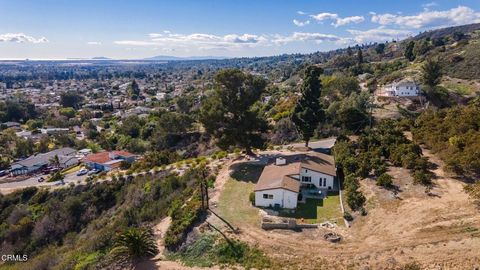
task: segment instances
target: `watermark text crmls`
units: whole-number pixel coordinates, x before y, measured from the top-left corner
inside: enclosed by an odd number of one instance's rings
[[[0,260],[4,262],[26,262],[28,259],[28,255],[10,254],[3,254],[0,256]]]

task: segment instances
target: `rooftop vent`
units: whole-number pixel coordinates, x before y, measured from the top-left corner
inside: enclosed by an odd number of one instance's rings
[[[276,157],[276,163],[275,163],[277,166],[286,165],[286,159],[282,157],[278,157],[277,159]]]

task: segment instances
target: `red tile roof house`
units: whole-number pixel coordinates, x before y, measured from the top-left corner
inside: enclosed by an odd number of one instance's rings
[[[325,154],[314,152],[310,152],[305,154],[301,154],[282,157],[277,158],[274,164],[266,165],[255,187],[255,205],[261,207],[271,207],[289,209],[295,209],[299,200],[299,194],[302,193],[302,200],[308,197],[315,198],[322,198],[326,195],[328,191],[338,191],[339,187],[336,177],[336,169],[333,157]]]
[[[121,162],[125,161],[130,163],[136,160],[137,156],[131,153],[124,151],[113,151],[109,152],[107,151],[97,153],[88,155],[81,161],[86,165],[86,166],[93,169],[97,169],[103,171],[109,171],[116,168],[120,167]]]

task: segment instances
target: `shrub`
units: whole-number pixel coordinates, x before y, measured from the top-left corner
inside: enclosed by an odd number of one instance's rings
[[[343,216],[345,220],[349,221],[353,221],[354,218],[353,217],[349,212],[345,212]]]
[[[164,240],[165,246],[170,250],[176,250],[183,242],[196,221],[198,221],[200,217],[203,212],[201,205],[200,199],[198,194],[196,194],[183,207],[177,205],[171,212],[172,222],[167,231]]]
[[[431,180],[431,176],[430,173],[423,171],[415,171],[413,176],[415,185],[416,184],[419,184],[427,186],[432,184]]]
[[[249,200],[253,206],[254,204],[255,206],[255,192],[251,192],[249,195]]]
[[[130,228],[118,236],[115,242],[115,247],[111,250],[111,254],[118,258],[118,259],[130,262],[135,262],[141,259],[155,256],[159,252],[154,238],[151,232],[147,231],[149,230],[134,228]]]
[[[393,177],[390,175],[386,173],[383,173],[383,174],[378,177],[377,178],[376,183],[379,187],[380,186],[387,188],[391,187],[393,183]]]
[[[355,211],[361,208],[364,204],[366,200],[365,196],[360,192],[361,191],[351,189],[347,189],[346,192],[346,197],[347,203],[352,210]]]
[[[380,166],[376,166],[374,171],[374,175],[377,177],[378,177],[386,173],[387,169],[388,168],[384,165],[378,165]]]

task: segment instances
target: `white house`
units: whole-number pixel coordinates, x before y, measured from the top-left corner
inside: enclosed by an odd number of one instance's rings
[[[304,196],[308,196],[317,197],[326,193],[331,190],[338,190],[338,186],[335,183],[336,170],[332,156],[320,153],[313,152],[305,154],[295,155],[277,158],[275,163],[265,167],[255,187],[255,205],[262,207],[273,207],[289,209],[296,209],[300,193]]]
[[[415,97],[419,95],[420,93],[420,85],[413,80],[414,79],[408,79],[408,78],[400,81],[394,82],[383,87],[381,95],[383,96],[392,97]]]

